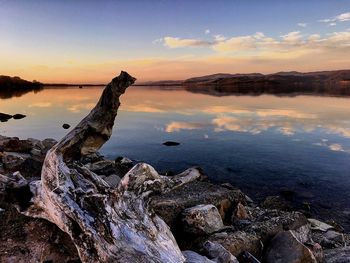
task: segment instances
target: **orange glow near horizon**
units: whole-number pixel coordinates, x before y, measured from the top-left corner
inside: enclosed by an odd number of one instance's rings
[[[349,57],[349,61],[343,57],[333,63],[323,63],[322,56],[312,58],[312,56],[304,56],[300,58],[292,59],[275,58],[270,60],[265,61],[261,58],[247,59],[242,58],[218,57],[210,57],[194,59],[179,59],[175,60],[157,59],[112,62],[91,64],[87,65],[83,64],[69,64],[57,66],[33,65],[30,63],[24,63],[21,67],[11,66],[4,61],[0,61],[0,71],[2,75],[17,76],[29,80],[36,80],[45,83],[97,84],[102,84],[107,83],[122,70],[126,71],[137,78],[138,82],[148,81],[169,80],[183,80],[188,78],[218,73],[253,73],[257,72],[267,74],[282,71],[299,71],[304,72],[330,70],[349,69],[350,55],[344,55]]]

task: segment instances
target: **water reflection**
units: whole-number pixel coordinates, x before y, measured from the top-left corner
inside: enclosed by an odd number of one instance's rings
[[[12,90],[8,89],[3,90],[2,88],[0,91],[0,99],[9,99],[13,97],[20,97],[27,93],[32,92],[37,93],[43,90],[43,88],[42,87],[38,87],[34,89]]]

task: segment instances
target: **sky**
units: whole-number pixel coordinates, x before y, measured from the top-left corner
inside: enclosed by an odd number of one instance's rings
[[[208,1],[202,0],[180,1],[174,0],[144,1],[140,0],[128,1],[38,1],[0,0],[0,75],[20,76],[25,79],[36,80],[47,83],[106,83],[124,69],[137,78],[139,82],[157,80],[175,80],[215,73],[250,73],[254,72],[269,73],[281,71],[308,71],[350,69],[350,0],[290,0]]]

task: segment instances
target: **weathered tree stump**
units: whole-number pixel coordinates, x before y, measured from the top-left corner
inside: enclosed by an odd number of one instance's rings
[[[113,79],[105,88],[97,104],[87,116],[69,133],[47,153],[42,170],[41,180],[29,182],[16,172],[11,178],[0,175],[0,185],[15,203],[19,211],[27,216],[47,219],[69,235],[76,247],[82,262],[170,262],[179,263],[185,260],[169,228],[162,219],[149,209],[148,202],[151,195],[165,192],[201,177],[199,170],[191,168],[178,175],[171,177],[166,177],[158,174],[153,167],[144,163],[140,163],[133,167],[122,179],[117,187],[112,188],[100,177],[85,167],[79,161],[83,156],[94,153],[110,138],[116,115],[120,104],[119,97],[125,92],[126,88],[134,83],[135,79],[125,72],[121,72],[119,76]]]

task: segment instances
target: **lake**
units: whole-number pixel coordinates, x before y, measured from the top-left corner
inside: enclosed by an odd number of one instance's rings
[[[134,87],[129,88],[121,100],[121,107],[117,117],[113,135],[101,150],[102,154],[111,159],[121,156],[126,156],[134,160],[150,163],[160,172],[164,173],[168,171],[178,172],[192,166],[200,166],[211,180],[218,183],[228,182],[240,188],[254,199],[260,202],[264,197],[287,191],[294,192],[293,201],[301,205],[305,203],[311,204],[311,214],[316,214],[323,219],[334,218],[349,230],[350,222],[350,98],[306,96],[286,97],[279,97],[271,95],[253,96],[213,96],[206,94],[194,93],[178,88],[167,89],[155,87]],[[21,96],[0,100],[0,112],[12,114],[18,113],[27,114],[26,118],[19,120],[12,119],[5,123],[0,123],[0,134],[6,136],[31,137],[41,139],[49,137],[59,139],[68,132],[61,127],[64,122],[74,127],[94,106],[102,91],[102,87],[92,87],[80,89],[76,87],[45,89],[37,93],[30,92]],[[181,145],[174,147],[168,147],[161,144],[165,141],[178,141]]]

